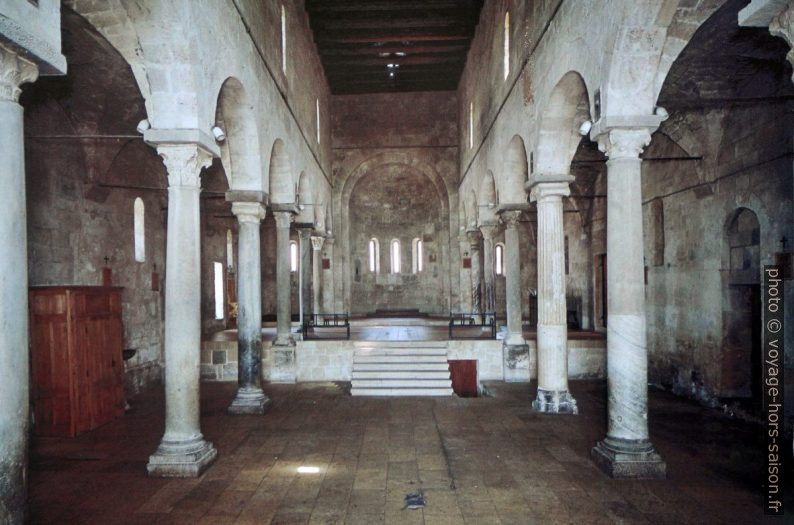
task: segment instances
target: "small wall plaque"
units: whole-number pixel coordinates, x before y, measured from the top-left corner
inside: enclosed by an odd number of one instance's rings
[[[154,291],[159,291],[160,289],[160,280],[159,275],[156,271],[152,273],[151,282],[151,290]]]
[[[463,258],[463,268],[466,269],[470,269],[471,267],[471,259],[470,257],[467,257]]]
[[[330,259],[326,258],[323,258],[322,261],[322,269],[327,270],[331,268],[331,264]]]

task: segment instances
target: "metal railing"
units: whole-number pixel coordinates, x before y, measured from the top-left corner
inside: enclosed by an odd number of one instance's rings
[[[303,339],[341,339],[341,337],[336,337],[333,335],[339,332],[335,329],[345,328],[345,339],[350,340],[350,324],[348,314],[341,314],[332,313],[328,314],[304,314],[304,318],[302,328]]]
[[[474,313],[450,313],[449,328],[449,339],[496,339],[496,317],[494,312],[476,312]],[[468,335],[459,335],[455,338],[454,331],[457,327],[460,333],[460,328],[465,328]],[[485,338],[483,333],[488,334]],[[479,329],[479,331],[472,329]]]

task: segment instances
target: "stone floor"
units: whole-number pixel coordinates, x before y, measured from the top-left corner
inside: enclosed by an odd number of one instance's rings
[[[664,393],[651,392],[653,440],[668,464],[668,481],[614,481],[599,473],[588,458],[591,446],[605,433],[605,382],[573,382],[572,389],[580,405],[581,416],[541,416],[530,411],[530,385],[495,383],[488,386],[495,397],[419,399],[352,398],[344,394],[345,384],[267,385],[275,404],[267,416],[228,416],[224,410],[234,396],[234,384],[202,384],[202,428],[219,450],[219,459],[201,478],[182,480],[148,479],[144,474],[148,454],[155,449],[163,429],[163,396],[160,388],[134,400],[134,411],[117,421],[75,439],[35,439],[31,451],[31,522],[36,523],[211,523],[397,523],[401,524],[598,523],[764,523],[760,490],[761,448],[758,429]],[[420,510],[403,509],[405,495],[422,489],[428,505]],[[299,466],[319,467],[319,473],[298,474]]]

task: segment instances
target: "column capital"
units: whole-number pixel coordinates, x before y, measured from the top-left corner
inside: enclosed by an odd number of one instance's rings
[[[628,127],[626,128],[610,128],[603,133],[597,136],[599,150],[606,154],[610,160],[621,159],[638,159],[644,148],[650,143],[652,133],[657,127]]]
[[[522,212],[519,210],[510,210],[508,211],[504,211],[500,213],[501,222],[502,221],[507,229],[512,229],[516,228],[519,222]]]
[[[311,236],[311,240],[313,249],[315,251],[319,251],[322,249],[325,239],[324,237],[320,236]]]
[[[496,234],[499,227],[499,223],[495,222],[487,222],[480,225],[479,228],[482,233],[483,239],[489,240],[493,238]]]
[[[332,236],[327,236],[329,237],[325,237],[325,244],[331,246],[334,244],[335,240],[336,239]]]
[[[197,144],[160,144],[156,147],[158,153],[162,158],[167,170],[169,187],[200,187],[200,174],[203,169],[211,165],[213,157],[210,153]]]
[[[299,237],[302,239],[307,240],[311,238],[311,234],[313,233],[313,229],[311,227],[303,226],[297,226],[296,228],[298,232]]]
[[[19,56],[15,51],[8,47],[0,45],[0,101],[5,101],[18,102],[21,91],[20,86],[24,83],[34,82],[38,77],[39,71],[37,66],[32,62]]]
[[[480,250],[480,244],[482,237],[481,231],[474,229],[466,231],[466,237],[469,243],[472,250]]]
[[[570,187],[569,182],[557,181],[559,182],[541,182],[534,185],[530,192],[530,200],[533,202],[542,202],[550,200],[559,200],[563,197],[570,196]]]
[[[254,223],[258,224],[266,217],[266,209],[261,203],[257,202],[244,201],[242,202],[232,202],[232,212],[237,218],[240,223]]]
[[[282,229],[289,229],[294,217],[294,214],[288,211],[278,211],[274,210],[273,213],[276,222],[277,228]]]

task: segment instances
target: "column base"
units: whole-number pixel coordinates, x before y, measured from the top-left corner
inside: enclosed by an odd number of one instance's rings
[[[283,336],[278,334],[277,337],[273,344],[274,347],[278,346],[285,347],[292,347],[296,346],[295,339],[290,335]]]
[[[243,387],[238,389],[237,395],[228,409],[228,414],[239,415],[256,415],[263,414],[269,409],[272,404],[272,400],[266,396],[264,392],[259,388],[247,388]]]
[[[574,415],[578,414],[578,409],[576,401],[572,396],[569,391],[551,391],[538,388],[537,397],[532,403],[533,409],[537,412],[555,414],[569,414]]]
[[[275,342],[272,348],[273,356],[270,377],[271,382],[278,383],[296,383],[295,342],[290,336],[289,341],[280,344],[278,340]]]
[[[503,345],[503,356],[504,378],[505,382],[525,382],[529,381],[529,346],[526,344],[511,344],[506,341]]]
[[[191,442],[168,442],[163,440],[156,451],[150,457],[147,466],[147,474],[151,477],[176,477],[180,478],[197,477],[210,465],[214,462],[217,456],[217,451],[211,443],[201,437]]]
[[[607,436],[604,440],[599,442],[591,451],[591,456],[596,465],[610,477],[621,479],[666,479],[666,465],[649,441],[645,440],[626,440],[614,438]]]

